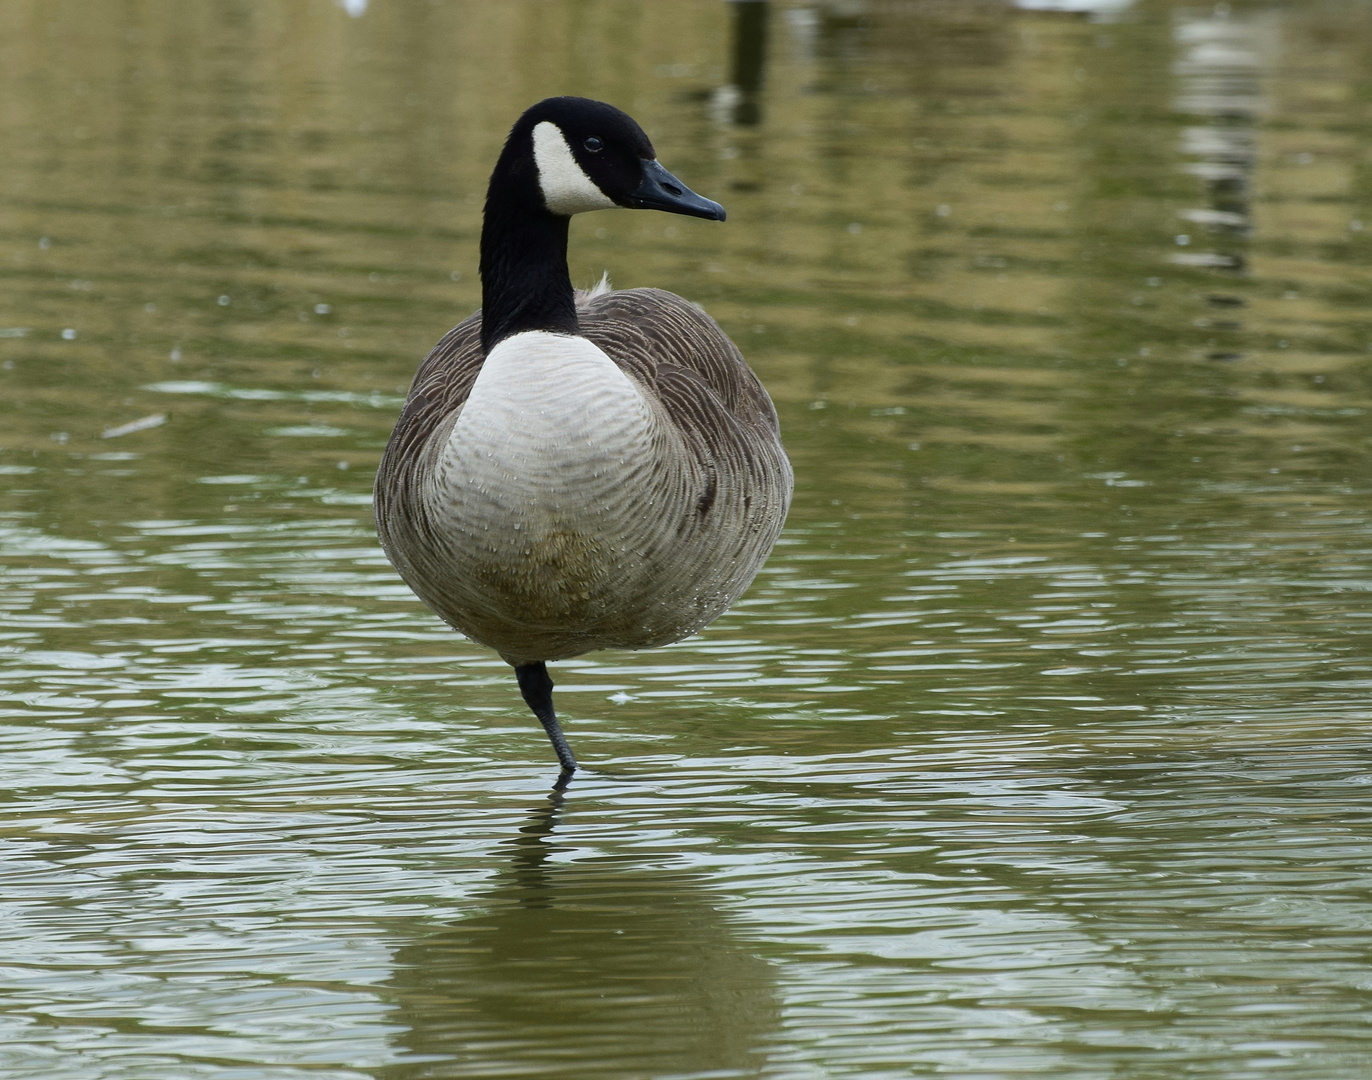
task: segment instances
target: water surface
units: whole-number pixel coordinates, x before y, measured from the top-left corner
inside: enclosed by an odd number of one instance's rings
[[[1367,737],[1372,574],[1368,410],[1372,403],[1372,15],[1363,3],[1106,4],[1075,14],[1044,3],[387,2],[13,3],[0,18],[0,708],[3,772],[0,1077],[132,1080],[477,1077],[1363,1078],[1372,1049],[1372,745]],[[573,279],[668,287],[706,306],[738,341],[774,395],[797,474],[796,501],[779,549],[744,600],[699,637],[653,653],[592,655],[555,668],[568,733],[587,769],[559,796],[552,753],[498,658],[449,632],[414,600],[380,555],[370,523],[370,478],[418,358],[479,300],[475,250],[484,180],[513,116],[540,96],[568,91],[612,100],[640,118],[669,169],[729,209],[726,225],[641,213],[586,214],[572,228]]]

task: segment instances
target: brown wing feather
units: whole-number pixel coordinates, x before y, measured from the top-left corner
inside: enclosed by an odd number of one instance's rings
[[[709,391],[744,428],[762,428],[775,437],[779,431],[776,413],[768,395],[736,347],[713,319],[699,308],[673,293],[658,289],[644,288],[606,293],[587,299],[578,311],[582,334],[600,346],[616,363],[647,386],[661,389],[664,368],[674,367],[697,377],[691,384]],[[669,416],[676,412],[668,405]]]
[[[389,461],[410,457],[445,419],[455,413],[466,401],[484,360],[480,344],[481,318],[478,310],[449,331],[433,348],[418,369],[410,387],[405,404],[394,430],[386,456]]]

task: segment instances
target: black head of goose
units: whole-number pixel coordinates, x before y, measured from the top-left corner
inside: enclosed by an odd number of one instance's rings
[[[555,715],[546,663],[599,649],[640,649],[669,644],[700,630],[726,609],[751,582],[776,541],[789,505],[792,477],[771,400],[732,342],[702,310],[671,293],[653,289],[575,291],[566,266],[570,215],[596,209],[641,207],[723,221],[724,208],[692,192],[658,163],[650,141],[633,119],[609,104],[560,96],[538,103],[516,121],[490,179],[481,240],[482,308],[445,335],[421,365],[378,470],[375,495],[377,529],[387,555],[409,587],[446,622],[473,640],[493,648],[514,667],[523,697],[548,732],[566,777],[577,765]]]

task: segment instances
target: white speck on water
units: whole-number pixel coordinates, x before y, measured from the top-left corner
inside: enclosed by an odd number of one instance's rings
[[[156,413],[103,431],[101,438],[108,439],[120,437],[163,425],[166,421],[166,413]]]

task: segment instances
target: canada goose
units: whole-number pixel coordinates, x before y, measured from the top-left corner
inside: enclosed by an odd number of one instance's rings
[[[556,718],[546,663],[600,649],[643,649],[675,642],[699,630],[723,612],[751,582],[775,543],[788,509],[793,479],[771,400],[730,339],[703,311],[672,293],[654,289],[574,291],[565,261],[571,214],[615,207],[654,209],[723,221],[724,208],[690,191],[659,164],[649,139],[631,117],[606,103],[558,96],[531,107],[516,121],[490,178],[480,245],[482,308],[448,332],[421,364],[379,467],[375,491],[376,522],[384,551],[407,584],[441,618],[471,639],[494,649],[514,668],[522,695],[551,738],[566,778],[577,765]]]

